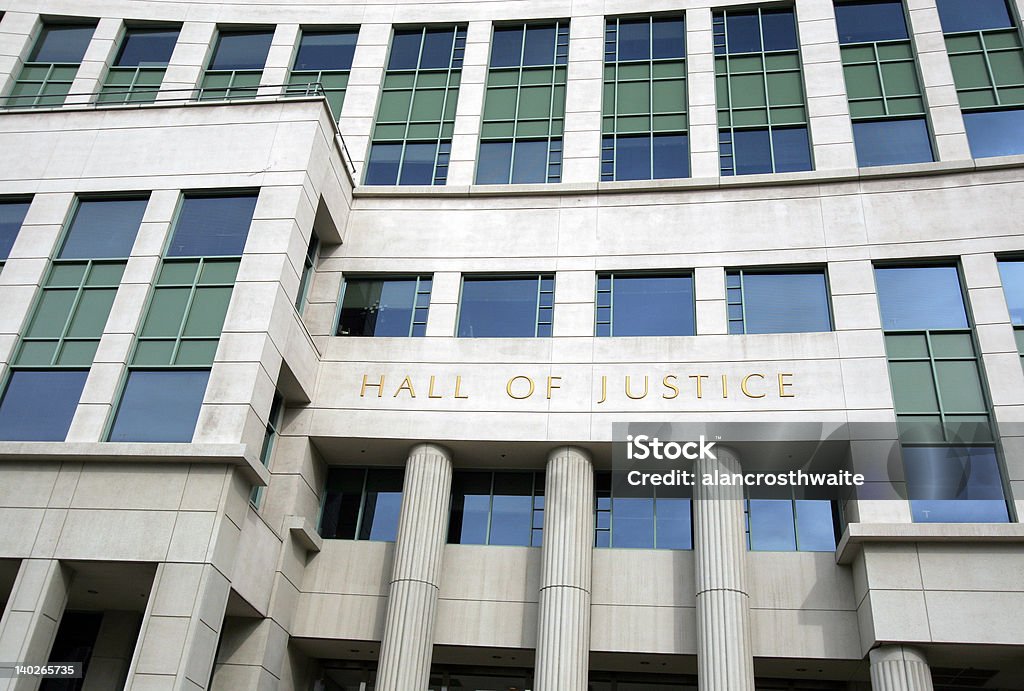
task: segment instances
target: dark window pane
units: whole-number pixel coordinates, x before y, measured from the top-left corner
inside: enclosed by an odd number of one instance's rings
[[[655,548],[654,523],[654,498],[612,498],[612,546],[618,548]]]
[[[757,11],[751,12],[729,12],[726,17],[726,33],[728,53],[735,54],[761,51],[761,43],[760,28]]]
[[[963,114],[973,158],[1024,154],[1024,109],[982,112],[969,112]]]
[[[511,545],[530,546],[532,538],[533,508],[533,473],[513,473],[494,473],[494,495],[492,501],[489,545]]]
[[[355,279],[346,282],[345,291],[339,324],[338,335],[359,336],[381,336],[402,337],[409,336],[415,297],[416,279],[393,279],[387,280]]]
[[[81,395],[88,373],[84,371],[57,370],[53,371],[13,371],[0,405],[0,439],[10,441],[64,441]]]
[[[792,128],[777,128],[772,131],[772,139],[775,164],[775,172],[780,173],[788,172],[805,171],[811,169],[810,149],[807,131],[806,127],[794,127]]]
[[[836,543],[832,502],[825,500],[796,500],[796,519],[798,543],[798,549],[804,551],[835,551]]]
[[[1012,323],[1016,325],[1024,325],[1024,261],[999,261],[999,267],[1004,293],[1009,310]]]
[[[869,1],[836,4],[835,11],[840,43],[845,44],[891,40],[908,39],[908,34],[902,0],[867,0]]]
[[[749,504],[749,517],[750,549],[768,551],[792,551],[796,549],[795,527],[791,500],[773,499],[750,499]]]
[[[733,146],[735,171],[737,175],[772,173],[771,143],[768,129],[758,129],[756,130],[736,130],[733,134]]]
[[[645,17],[644,19],[620,20],[618,24],[618,61],[639,60],[646,60],[650,58],[650,21]]]
[[[769,333],[827,332],[831,329],[828,300],[824,273],[811,273],[779,273],[775,274],[747,273],[743,276],[743,298],[745,309],[745,329],[748,334]]]
[[[662,59],[681,58],[685,57],[685,24],[683,18],[665,18],[661,19],[655,18],[652,23],[652,59]]]
[[[225,197],[186,197],[182,204],[172,239],[167,251],[167,256],[238,256],[242,254],[252,220],[257,199],[256,195]]]
[[[58,257],[64,259],[95,258],[124,258],[129,256],[141,223],[147,204],[147,200],[85,200],[80,202]]]
[[[145,67],[162,67],[167,65],[169,61],[178,38],[179,31],[175,29],[170,30],[162,29],[149,30],[145,29],[129,29],[126,34],[116,61],[116,66]]]
[[[136,370],[130,372],[111,431],[109,440],[116,442],[190,442],[194,433],[209,375],[209,370],[192,371],[188,370],[147,371]]]
[[[454,473],[452,487],[452,503],[448,542],[456,544],[486,544],[487,538],[492,480],[492,474],[487,472],[463,472]]]
[[[294,66],[294,70],[350,70],[358,34],[354,29],[348,31],[315,31],[303,33]]]
[[[523,36],[523,27],[495,27],[493,34],[490,67],[498,67],[516,66],[521,65]]]
[[[687,550],[692,549],[691,504],[689,499],[674,498],[656,498],[656,507],[657,549],[674,549]]]
[[[1014,24],[1005,0],[937,0],[937,4],[943,31],[948,33],[999,28],[1012,28]]]
[[[423,32],[419,29],[395,30],[392,41],[390,57],[388,66],[388,70],[416,69],[418,64]]]
[[[328,476],[321,518],[320,534],[325,538],[354,539],[356,535],[365,480],[365,469],[331,468]]]
[[[995,449],[987,447],[903,447],[903,454],[908,494],[915,522],[1008,522],[1008,514]]]
[[[548,145],[547,140],[515,142],[515,153],[512,170],[512,183],[516,184],[537,183],[543,183],[547,181]]]
[[[20,229],[29,206],[28,202],[14,202],[12,203],[0,203],[0,261],[7,259]]]
[[[688,141],[687,135],[654,135],[653,164],[653,178],[660,179],[689,177],[690,173],[689,166]]]
[[[651,135],[640,135],[638,136],[621,136],[616,138],[615,163],[615,180],[638,180],[651,179]]]
[[[905,120],[888,120],[868,122],[854,122],[853,127],[858,163],[861,167],[926,162],[934,161],[927,124],[923,117]]]
[[[402,143],[391,144],[373,143],[367,165],[366,184],[371,185],[393,185],[397,183],[402,151]]]
[[[795,17],[792,10],[788,9],[781,10],[762,10],[762,29],[764,40],[764,51],[796,50],[798,46]]]
[[[957,268],[948,266],[919,266],[921,267],[876,268],[875,273],[883,330],[967,328],[968,324]]]
[[[434,177],[434,167],[437,147],[436,143],[407,143],[405,150],[405,156],[399,184],[404,185],[431,185]]]
[[[452,46],[454,38],[454,28],[447,29],[430,29],[426,31],[420,64],[420,69],[446,69],[450,67],[452,58]]]
[[[396,541],[402,494],[404,475],[402,470],[378,470],[372,469],[367,471],[365,497],[360,525],[359,539],[378,541]]]
[[[523,65],[549,65],[554,64],[555,25],[545,26],[527,26],[523,55]]]
[[[519,278],[466,278],[463,284],[458,333],[458,337],[533,337],[536,331],[538,299],[538,282],[536,276]]]
[[[95,27],[83,25],[50,25],[43,27],[42,31],[29,58],[29,62],[68,63],[81,63],[94,31]]]
[[[210,64],[209,69],[214,70],[263,70],[273,35],[273,31],[238,31],[236,32],[222,32],[219,37],[216,50]]]
[[[663,276],[623,275],[614,277],[613,290],[613,335],[618,336],[652,336],[695,335],[693,279],[688,276]]]
[[[507,184],[510,179],[510,172],[513,142],[481,142],[476,180],[477,184]]]

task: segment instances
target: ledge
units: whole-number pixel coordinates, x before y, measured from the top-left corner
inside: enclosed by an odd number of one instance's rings
[[[112,442],[0,442],[0,462],[89,462],[223,464],[236,466],[251,483],[258,486],[266,486],[270,479],[270,472],[259,460],[247,453],[245,444],[219,444]]]
[[[852,562],[863,544],[878,543],[1024,543],[1024,524],[1018,523],[913,523],[899,524],[851,523],[846,528],[836,550],[836,562],[842,564],[848,564]]]
[[[283,526],[307,552],[320,552],[323,544],[323,539],[317,532],[305,517],[296,515],[289,515],[284,518]]]

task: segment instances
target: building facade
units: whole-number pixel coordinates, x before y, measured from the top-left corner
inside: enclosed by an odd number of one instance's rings
[[[1024,57],[1021,0],[730,0],[303,1],[0,0],[0,689],[158,689],[654,691],[1024,689],[1024,368]],[[720,423],[817,426],[819,455],[866,482],[830,496],[726,486],[625,497],[613,471],[616,424]],[[779,435],[725,444],[697,466],[714,473],[797,468],[809,441]],[[14,665],[85,662],[81,680],[40,679]]]

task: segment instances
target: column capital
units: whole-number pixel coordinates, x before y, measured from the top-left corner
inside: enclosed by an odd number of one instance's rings
[[[453,457],[451,452],[447,447],[431,442],[422,442],[411,447],[408,453],[408,457],[412,458],[416,456],[441,456],[450,462]]]

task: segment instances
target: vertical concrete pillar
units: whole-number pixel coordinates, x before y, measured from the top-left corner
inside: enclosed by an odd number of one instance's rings
[[[720,166],[718,134],[714,53],[712,31],[712,10],[706,7],[689,9],[686,13],[687,81],[691,174],[692,178],[717,178],[720,174]]]
[[[76,76],[71,86],[65,103],[69,105],[81,105],[95,102],[97,98],[96,93],[100,91],[109,66],[113,62],[122,31],[122,19],[106,17],[99,20]]]
[[[546,497],[544,523],[544,540],[539,602],[535,684],[535,691],[586,691],[588,684],[593,537],[594,533],[593,490],[593,467],[589,454],[582,449],[568,446],[556,449],[549,454],[546,473]]]
[[[17,78],[41,28],[40,16],[32,12],[6,11],[0,19],[0,94],[5,95],[9,93],[12,83]]]
[[[29,559],[22,562],[14,587],[0,622],[0,665],[6,666],[12,663],[46,664],[58,627],[66,605],[73,576],[73,572],[56,560],[40,559]],[[30,691],[38,688],[40,681],[39,677],[0,677],[0,691]]]
[[[599,9],[595,14],[583,16],[573,15],[570,27],[570,44],[568,57],[562,163],[562,182],[573,183],[597,183],[600,179],[603,73],[605,20]]]
[[[886,645],[869,651],[871,682],[873,691],[934,691],[930,670],[926,659],[922,652],[913,648],[901,645]]]
[[[377,691],[426,691],[429,679],[440,578],[450,503],[452,464],[450,452],[445,448],[430,444],[420,444],[412,449],[406,464],[402,502],[385,625],[377,676]]]
[[[186,100],[196,95],[191,90],[196,88],[200,82],[208,57],[212,53],[217,27],[213,22],[185,22],[182,26],[157,97],[158,101],[177,101]]]
[[[717,461],[709,458],[698,460],[695,468],[698,478],[693,509],[698,653],[698,682],[700,691],[754,691],[753,663],[749,615],[749,600],[743,502],[743,489],[739,486],[703,486],[699,479],[703,474],[736,473],[741,471],[739,460],[735,452],[719,445],[716,449]]]
[[[490,44],[491,23],[486,21],[473,21],[468,23],[465,51],[459,89],[447,182],[447,186],[464,186],[473,184],[485,93]]]
[[[88,672],[83,682],[83,691],[108,691],[112,689],[123,689],[137,638],[141,618],[138,613],[129,611],[106,611],[103,617],[89,664]]]
[[[277,24],[272,41],[261,77],[258,95],[262,97],[274,97],[282,95],[284,91],[282,86],[287,80],[290,71],[300,32],[300,26],[296,24]]]
[[[364,21],[360,28],[339,123],[339,130],[356,171],[354,176],[358,184],[363,178],[363,165],[369,155],[369,146],[386,64],[391,31],[391,22],[368,23]]]
[[[696,334],[701,335],[723,335],[728,334],[728,322],[726,286],[726,275],[723,267],[700,267],[694,271],[694,284],[696,311]]]

